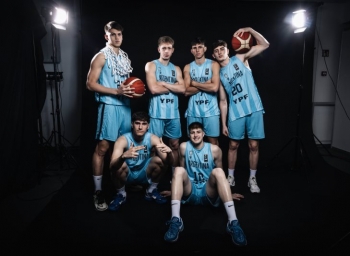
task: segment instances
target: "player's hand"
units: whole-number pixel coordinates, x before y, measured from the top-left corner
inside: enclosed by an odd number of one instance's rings
[[[241,28],[237,30],[233,35],[234,37],[238,37],[243,35],[244,32],[249,32],[249,28]]]
[[[167,197],[171,196],[171,191],[161,191],[160,193],[163,197]]]
[[[236,193],[233,193],[232,195],[232,199],[236,200],[240,201],[239,200],[244,198],[244,196],[240,194]]]
[[[222,129],[222,131],[223,135],[228,136],[228,130],[227,126],[224,126]]]
[[[127,97],[132,98],[134,93],[134,88],[131,88],[130,85],[125,85],[124,82],[118,87],[118,89],[120,93],[121,94],[122,94]]]
[[[123,153],[124,158],[134,158],[138,157],[139,154],[138,151],[144,149],[145,147],[146,146],[142,145],[134,147],[134,145],[131,141],[130,148],[128,150]]]
[[[167,146],[167,145],[163,143],[162,138],[160,138],[160,143],[157,144],[156,147],[160,152],[164,153],[168,153],[172,152],[171,148]]]

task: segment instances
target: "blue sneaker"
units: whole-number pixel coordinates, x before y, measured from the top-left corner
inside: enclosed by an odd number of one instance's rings
[[[163,204],[167,202],[167,198],[161,195],[155,187],[151,193],[147,192],[147,190],[146,189],[145,199],[148,201],[154,201],[159,204]]]
[[[113,211],[117,211],[120,207],[120,206],[126,202],[126,195],[125,197],[121,194],[118,193],[110,203],[108,207],[109,210]]]
[[[166,225],[169,225],[169,229],[168,230],[165,234],[164,236],[164,240],[168,242],[174,242],[178,240],[179,232],[183,231],[184,227],[183,223],[181,218],[176,217],[172,217],[172,219],[166,222]]]
[[[234,220],[232,221],[227,223],[227,226],[226,231],[231,235],[233,243],[239,246],[242,246],[247,245],[247,241],[244,233],[242,229],[239,224],[238,220]]]

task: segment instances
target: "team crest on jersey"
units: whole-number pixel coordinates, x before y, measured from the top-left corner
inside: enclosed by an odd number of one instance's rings
[[[158,67],[158,73],[161,75],[162,74],[161,69],[161,67]]]
[[[235,70],[239,70],[239,68],[237,64],[233,64],[233,65],[235,69]]]
[[[205,75],[209,75],[209,68],[206,68],[205,71]]]
[[[148,149],[147,145],[144,145],[144,153],[148,153]]]
[[[172,70],[172,76],[175,76],[175,70]]]
[[[224,76],[229,82],[229,78],[226,72],[224,75]]]
[[[204,162],[208,162],[208,154],[204,154]]]
[[[192,158],[193,151],[191,149],[189,152],[189,157]]]
[[[195,69],[192,69],[192,76],[195,77]]]

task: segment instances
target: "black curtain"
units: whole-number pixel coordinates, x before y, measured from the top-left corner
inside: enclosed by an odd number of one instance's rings
[[[2,80],[1,87],[0,100],[1,124],[0,128],[1,150],[0,158],[1,182],[0,186],[1,190],[1,195],[5,195],[26,189],[32,182],[38,171],[38,119],[46,97],[45,78],[45,72],[43,64],[43,55],[40,40],[45,36],[46,31],[34,3],[29,0],[14,0],[4,3],[2,9],[5,14],[1,23],[3,36],[2,40],[1,63]]]

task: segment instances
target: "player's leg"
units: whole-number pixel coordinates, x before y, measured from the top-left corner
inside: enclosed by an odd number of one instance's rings
[[[184,228],[183,222],[180,216],[181,199],[183,196],[188,197],[191,193],[192,189],[192,185],[190,180],[187,174],[187,171],[182,167],[176,167],[174,171],[171,186],[172,193],[171,196],[171,208],[172,216],[170,220],[166,224],[170,226],[168,230],[164,236],[165,241],[169,242],[173,242],[177,241],[179,234]]]
[[[211,173],[208,181],[206,185],[206,192],[209,199],[213,202],[218,195],[223,203],[228,217],[228,221],[226,231],[231,235],[233,243],[241,246],[247,244],[246,238],[244,233],[239,223],[236,215],[235,206],[233,201],[230,187],[227,182],[226,177],[224,171],[220,168],[215,168]],[[214,206],[218,205],[213,203]]]
[[[202,118],[202,122],[204,131],[208,142],[214,145],[219,145],[218,140],[218,139],[220,135],[220,116],[213,116],[209,117],[206,117]]]
[[[154,201],[157,203],[162,204],[167,202],[167,199],[159,193],[158,189],[158,185],[160,181],[161,178],[165,172],[164,166],[163,162],[160,157],[156,156],[152,156],[145,168],[145,169],[147,180],[149,184],[148,188],[146,190],[145,199],[149,201]]]
[[[246,121],[248,140],[248,144],[250,152],[249,154],[250,172],[250,176],[248,181],[248,185],[252,193],[259,193],[260,189],[257,183],[256,176],[257,169],[259,157],[259,140],[265,137],[264,131],[263,116],[263,112],[259,111],[254,113],[248,117],[247,117]]]
[[[124,162],[122,166],[118,170],[112,171],[111,170],[111,175],[113,183],[116,189],[116,193],[113,199],[110,203],[108,207],[109,210],[114,211],[115,211],[119,210],[120,206],[126,202],[126,198],[127,196],[126,192],[125,185],[127,182],[129,174],[129,169],[125,162]]]

